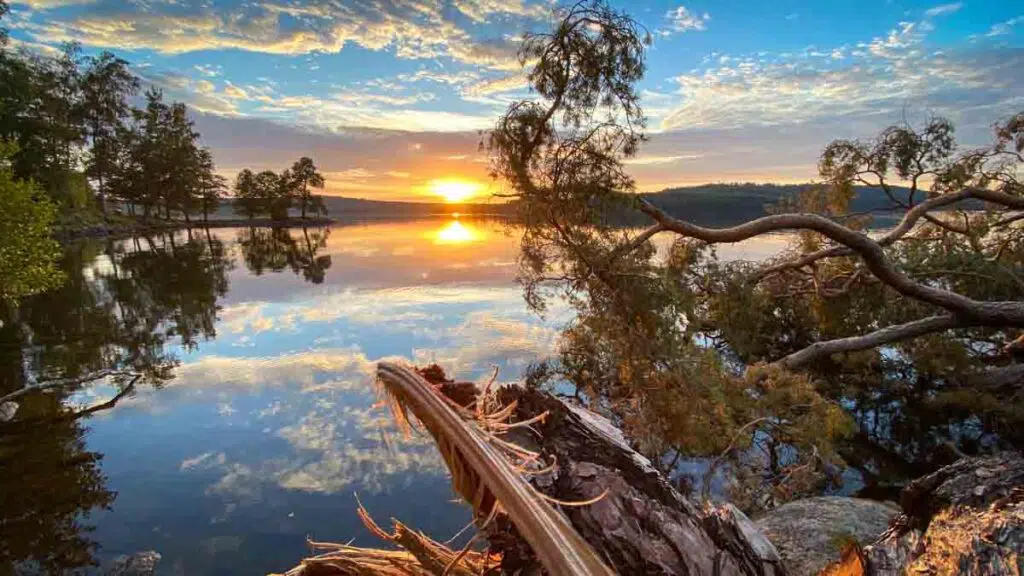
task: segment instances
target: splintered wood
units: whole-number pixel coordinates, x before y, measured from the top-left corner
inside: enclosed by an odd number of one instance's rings
[[[496,372],[482,391],[466,391],[461,404],[459,390],[442,390],[442,385],[431,384],[421,373],[401,365],[383,362],[378,365],[378,382],[397,424],[407,435],[418,424],[432,436],[451,474],[453,487],[473,508],[476,527],[480,533],[491,528],[498,515],[507,520],[528,543],[548,573],[570,576],[611,575],[611,571],[565,518],[544,501],[550,498],[534,489],[523,477],[551,472],[555,465],[540,463],[540,454],[503,439],[502,435],[514,430],[532,430],[530,426],[544,421],[548,414],[542,413],[521,422],[510,422],[517,403],[502,404],[491,394]],[[371,533],[401,548],[396,551],[369,549],[347,545],[309,542],[312,548],[324,553],[307,559],[285,575],[294,576],[344,575],[365,576],[433,575],[437,576],[482,574],[499,564],[500,557],[470,549],[478,537],[472,537],[462,550],[456,551],[394,520],[394,532],[389,534],[379,527],[360,503],[357,512]],[[599,501],[599,497],[585,502],[556,502],[563,505],[586,505]]]

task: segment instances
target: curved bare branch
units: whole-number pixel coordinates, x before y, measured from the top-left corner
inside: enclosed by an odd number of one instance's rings
[[[1013,301],[999,302],[987,302],[974,300],[960,294],[916,282],[893,266],[886,256],[881,245],[866,235],[848,228],[829,219],[815,214],[780,214],[759,218],[734,227],[717,229],[702,227],[670,216],[645,200],[641,200],[641,210],[666,229],[681,235],[712,243],[735,243],[770,232],[796,230],[809,230],[817,232],[846,247],[861,258],[870,272],[881,281],[905,296],[937,306],[963,319],[995,326],[1013,326],[1024,327],[1024,302]],[[1024,204],[1024,199],[1008,196]]]
[[[930,199],[915,206],[906,212],[898,225],[876,241],[882,248],[891,245],[911,231],[920,219],[927,216],[930,211],[957,203],[969,199],[979,199],[1012,208],[1024,209],[1024,198],[986,189],[970,188],[954,193],[944,194]],[[795,259],[762,269],[754,276],[754,280],[758,281],[768,276],[782,271],[804,267],[822,259],[836,257],[853,255],[855,251],[845,246],[836,246],[815,251]]]
[[[972,323],[949,315],[937,315],[901,324],[889,326],[867,334],[824,341],[816,342],[777,361],[776,364],[789,369],[801,368],[819,359],[836,353],[853,352],[872,349],[885,345],[959,327],[968,327]]]

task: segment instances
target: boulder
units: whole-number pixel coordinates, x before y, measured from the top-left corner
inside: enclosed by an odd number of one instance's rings
[[[895,506],[869,500],[847,497],[825,496],[804,499],[788,503],[770,511],[754,522],[777,548],[790,576],[812,576],[834,561],[839,560],[842,551],[849,543],[856,542],[862,546],[869,544],[885,532],[891,519],[900,512]]]

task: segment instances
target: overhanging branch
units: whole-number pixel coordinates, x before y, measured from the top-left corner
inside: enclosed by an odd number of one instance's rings
[[[817,232],[842,245],[861,258],[868,270],[879,280],[903,295],[941,308],[965,321],[984,325],[1024,327],[1024,302],[1014,301],[994,302],[978,301],[957,293],[916,282],[892,265],[880,244],[866,235],[817,214],[782,214],[763,217],[730,228],[706,228],[671,216],[641,198],[641,210],[666,230],[709,243],[735,243],[768,233],[779,231],[808,230]],[[992,193],[1011,199],[1024,205],[1024,199],[997,193]],[[977,190],[962,192],[976,194]]]
[[[968,321],[963,321],[949,315],[938,315],[901,324],[889,326],[867,334],[818,342],[810,345],[777,361],[776,364],[789,369],[799,369],[819,359],[836,353],[853,352],[872,349],[885,345],[959,327],[966,327],[973,324]]]
[[[976,198],[1011,208],[1024,209],[1024,198],[985,189],[970,188],[958,192],[940,195],[919,204],[907,211],[898,225],[876,241],[879,246],[886,247],[891,245],[911,231],[919,220],[931,211],[969,199]],[[795,259],[762,269],[755,275],[755,280],[760,280],[772,274],[786,270],[800,268],[811,264],[821,259],[853,255],[855,251],[845,246],[836,246],[815,251]]]

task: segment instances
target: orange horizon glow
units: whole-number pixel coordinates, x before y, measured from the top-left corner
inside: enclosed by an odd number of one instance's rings
[[[444,178],[432,180],[428,183],[427,188],[430,193],[442,197],[446,203],[460,203],[479,196],[480,191],[483,189],[483,185],[475,181],[456,178]]]

